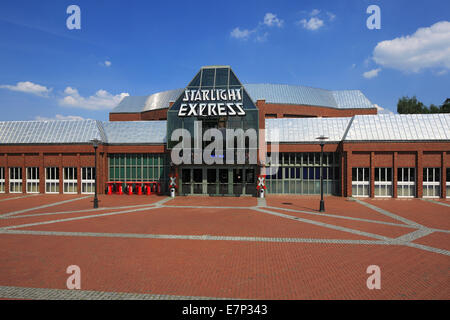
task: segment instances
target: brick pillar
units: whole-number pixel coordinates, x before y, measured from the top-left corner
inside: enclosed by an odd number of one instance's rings
[[[446,164],[445,159],[446,161],[445,152],[442,152],[441,155],[441,185],[442,183],[441,190],[441,196],[442,198],[446,198]]]
[[[345,196],[345,184],[346,180],[345,171],[346,173],[345,166],[345,158],[346,152],[341,152],[340,155],[340,194],[342,197]]]
[[[45,193],[45,174],[44,159],[44,155],[41,151],[41,153],[39,153],[40,162],[39,169],[39,192],[41,193]]]
[[[392,180],[393,188],[393,197],[396,198],[398,197],[398,191],[397,187],[398,181],[398,175],[397,177],[398,169],[397,171],[398,165],[398,152],[394,152],[393,155],[393,182]]]
[[[423,195],[423,151],[419,150],[418,152],[417,150],[416,161],[416,171],[417,169],[416,176],[417,176],[416,187],[417,197],[422,199]]]
[[[77,193],[80,194],[81,194],[81,178],[82,174],[81,169],[81,162],[80,153],[77,153]]]
[[[22,193],[26,193],[26,173],[25,158],[25,154],[22,154]]]
[[[8,154],[5,154],[5,193],[9,193],[9,173],[8,158]]]
[[[104,150],[103,153],[102,158],[103,156],[103,171],[102,169],[103,174],[100,176],[99,177],[99,183],[101,187],[100,188],[100,193],[104,194],[105,193],[106,183],[108,180],[109,171],[108,162],[108,157],[107,152],[103,149]]]
[[[59,194],[63,194],[64,187],[63,182],[63,174],[64,176],[63,167],[63,158],[61,153],[59,153],[59,186],[60,186],[59,190]]]
[[[370,184],[369,182],[370,188],[369,193],[371,198],[374,198],[374,191],[375,181],[374,183],[375,177],[375,166],[374,164],[375,156],[374,152],[371,152],[370,155]]]
[[[347,197],[351,197],[352,195],[352,164],[351,166],[352,151],[347,151],[345,155],[346,169],[346,173],[345,177],[346,177],[345,181],[346,187],[346,195]]]

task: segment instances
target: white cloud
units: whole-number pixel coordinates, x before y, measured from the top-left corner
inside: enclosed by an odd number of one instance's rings
[[[369,79],[373,78],[378,76],[378,74],[381,70],[381,68],[376,68],[378,69],[374,69],[363,73],[364,78]]]
[[[414,34],[400,37],[390,40],[386,40],[378,43],[373,52],[373,60],[378,64],[384,67],[400,70],[406,72],[419,72],[425,69],[437,69],[441,71],[450,70],[450,21],[441,21],[429,27],[423,28],[419,28]]]
[[[106,67],[110,67],[112,65],[111,61],[106,60],[105,62],[104,60],[104,64]]]
[[[280,19],[275,15],[277,14],[270,13],[266,13],[264,17],[264,19],[263,23],[268,26],[270,27],[274,26],[278,27],[282,27],[284,21]]]
[[[304,28],[306,28],[305,29],[313,31],[318,29],[324,26],[324,21],[319,18],[315,17],[311,17],[309,20],[303,19],[297,22]]]
[[[65,116],[60,114],[56,114],[55,117],[51,118],[47,117],[37,116],[36,115],[35,120],[43,121],[46,120],[84,120],[86,119],[80,116],[71,115]]]
[[[393,112],[382,107],[377,104],[374,104],[375,108],[376,107],[378,115],[379,114],[394,114]]]
[[[315,16],[319,14],[321,11],[317,9],[313,9],[310,14],[311,16]]]
[[[9,90],[22,92],[26,93],[33,94],[44,97],[48,97],[48,94],[52,91],[51,87],[50,89],[44,86],[30,82],[31,81],[25,81],[23,82],[19,82],[15,85],[0,85],[0,88],[8,89]]]
[[[334,21],[336,17],[336,15],[331,12],[328,12],[326,13],[330,21]]]
[[[263,42],[267,41],[268,36],[268,32],[263,33],[265,34],[259,35],[257,36],[256,39],[257,42]]]
[[[102,89],[97,91],[94,96],[84,97],[80,95],[77,89],[71,87],[67,87],[64,92],[65,97],[59,100],[59,104],[62,106],[80,108],[92,110],[99,110],[110,109],[116,106],[124,97],[129,96],[129,93],[122,93],[114,95]]]
[[[254,31],[255,30],[251,30],[245,29],[242,30],[238,27],[237,27],[231,31],[230,36],[233,38],[245,40],[247,40]]]

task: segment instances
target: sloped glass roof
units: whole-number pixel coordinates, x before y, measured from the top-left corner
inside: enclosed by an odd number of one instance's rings
[[[408,115],[394,114],[382,114],[378,115],[355,115],[346,137],[345,135],[345,141],[431,141],[435,140],[450,141],[450,114],[412,114]]]
[[[111,144],[162,144],[166,142],[166,121],[112,121],[110,122],[102,122],[103,127],[106,137],[106,143]]]
[[[97,121],[93,120],[51,120],[47,121],[10,121],[0,122],[0,144],[32,144],[39,143],[46,144],[69,143],[89,143],[93,138],[101,140],[101,134],[99,130]]]
[[[322,135],[328,137],[327,142],[339,142],[342,140],[351,118],[347,117],[348,118],[298,118],[266,119],[265,123],[266,127],[266,141],[270,142],[293,143],[316,143],[320,142],[316,138]]]
[[[258,100],[264,100],[268,103],[277,104],[290,104],[327,107],[341,109],[349,109],[356,108],[360,109],[375,108],[374,106],[360,90],[349,90],[333,91],[322,89],[295,85],[273,84],[245,84],[243,85],[249,96],[254,103]],[[124,98],[110,113],[131,113],[168,108],[170,102],[174,102],[182,93],[184,89],[177,89],[160,92],[149,96],[139,97],[135,97],[129,96]],[[235,84],[239,81],[232,72],[229,76],[226,68],[219,68],[216,72],[215,83],[212,82],[211,71],[205,72],[203,80],[203,75],[200,71],[190,83],[187,88],[196,87],[200,86],[200,81],[202,78],[202,84],[206,85],[211,88],[211,84],[218,86],[227,86],[229,79],[231,84]]]

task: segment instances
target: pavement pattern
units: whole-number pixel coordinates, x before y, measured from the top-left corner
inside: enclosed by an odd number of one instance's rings
[[[205,197],[119,196],[100,196],[100,208],[92,209],[92,195],[19,195],[0,195],[0,298],[7,299],[282,299],[450,299],[450,215],[449,201],[384,199],[361,199],[330,197],[325,198],[326,212],[318,212],[318,198],[302,196],[269,196],[265,199],[248,197],[232,198]],[[81,290],[68,290],[66,284],[67,278],[66,267],[77,264],[81,270]],[[365,271],[369,265],[378,265],[381,271],[381,289],[368,289],[366,282],[370,275]]]

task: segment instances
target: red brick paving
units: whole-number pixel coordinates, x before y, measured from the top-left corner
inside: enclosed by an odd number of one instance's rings
[[[177,197],[164,204],[168,205],[189,206],[215,206],[219,207],[223,206],[240,207],[238,206],[246,207],[257,206],[257,199],[254,197],[246,197],[248,196],[240,197],[219,197],[197,196],[184,196],[182,197]]]
[[[115,210],[109,209],[111,210],[92,211],[76,213],[57,214],[53,215],[38,216],[32,217],[14,218],[4,219],[0,219],[0,227],[13,226],[46,221],[78,217],[93,215],[109,213],[110,212],[116,212],[125,210],[129,209],[114,209]],[[130,208],[131,210],[135,208]]]
[[[450,284],[448,274],[450,263],[447,256],[423,251],[413,248],[398,246],[278,243],[253,243],[222,241],[199,241],[177,240],[89,238],[72,237],[0,235],[0,285],[64,289],[68,275],[64,272],[68,265],[77,264],[81,269],[81,285],[83,290],[90,290],[200,296],[260,299],[450,299]],[[369,290],[366,286],[366,267],[374,264],[381,268],[381,290]]]
[[[423,225],[427,227],[449,230],[450,228],[450,207],[444,206],[427,201],[419,200],[421,199],[399,200],[392,199],[388,200],[363,200],[385,210]]]
[[[166,197],[154,195],[146,196],[130,195],[132,196],[124,195],[98,195],[99,203],[99,207],[103,208],[140,205],[152,204],[165,198]],[[93,196],[89,194],[89,199],[87,198],[51,207],[34,210],[23,213],[23,215],[34,213],[61,212],[66,211],[72,211],[88,209],[93,209]],[[63,201],[67,199],[63,195],[59,195],[59,197],[54,199],[54,203],[55,202]],[[84,196],[88,196],[88,195],[81,195]],[[1,202],[0,205],[1,208]]]
[[[339,197],[330,197],[324,197],[326,212],[324,213],[353,217],[389,222],[398,223],[398,220],[393,219],[368,208],[354,201],[351,201],[345,198]],[[269,195],[267,198],[267,205],[270,206],[286,208],[295,210],[319,212],[319,204],[320,198],[312,196],[311,197],[287,196]]]
[[[380,235],[388,237],[395,238],[403,235],[418,230],[416,229],[393,226],[360,221],[348,220],[344,219],[312,215],[308,214],[292,212],[281,210],[270,209],[270,210],[293,216],[316,221],[349,228]]]
[[[444,249],[450,251],[450,234],[446,233],[439,232],[435,232],[431,234],[413,241],[415,243],[421,244],[433,247]]]
[[[12,212],[40,206],[71,199],[80,198],[83,196],[81,195],[62,195],[42,194],[37,195],[24,198],[16,199],[5,201],[0,202],[0,214],[4,214]],[[24,196],[23,194],[19,194],[20,195]]]
[[[20,230],[35,230],[81,232],[118,233],[159,234],[194,235],[213,235],[267,237],[283,237],[310,238],[374,240],[374,239],[354,234],[286,219],[259,212],[239,209],[209,209],[173,208],[159,208],[153,210],[80,220],[28,227]]]
[[[403,246],[250,242],[228,241],[176,240],[16,235],[0,235],[0,285],[48,288],[65,288],[67,265],[78,264],[82,271],[82,289],[90,290],[261,299],[450,299],[449,256]],[[240,209],[216,209],[159,208],[150,211],[39,226],[27,229],[39,230],[184,234],[194,234],[351,239],[367,239],[361,236],[273,216],[264,213]],[[448,228],[448,207],[417,200],[368,200],[376,206],[431,227]],[[326,199],[327,212],[384,221],[395,221],[357,203],[331,197]],[[299,214],[280,210],[283,213],[389,236],[394,236],[410,229]],[[225,198],[179,197],[166,204],[225,206],[254,206],[258,201],[254,198]],[[41,195],[32,197],[0,202],[0,212],[14,211],[69,199],[80,195]],[[311,211],[317,204],[318,198],[284,197],[268,196],[268,205],[289,201],[292,205],[282,205],[287,208]],[[136,205],[164,199],[163,197],[127,196],[102,196],[103,205],[114,206]],[[15,219],[0,219],[0,226],[98,214],[119,210],[102,211]],[[368,290],[366,286],[366,267],[373,264],[380,265],[382,273],[382,290]],[[449,250],[449,233],[434,233],[413,242]],[[41,210],[51,212],[90,208],[90,198]]]

